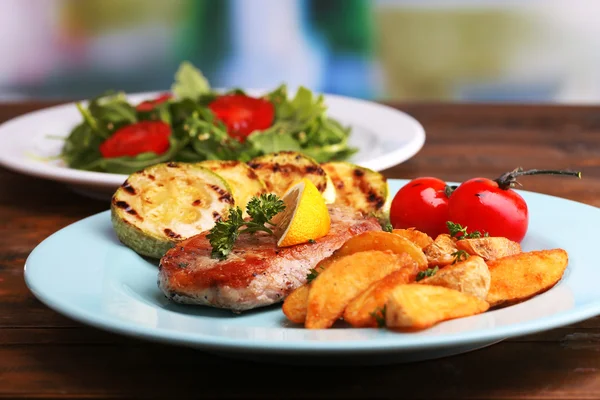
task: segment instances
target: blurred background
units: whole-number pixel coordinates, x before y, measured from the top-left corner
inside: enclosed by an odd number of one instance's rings
[[[87,98],[112,88],[132,92],[169,89],[179,62],[187,59],[200,68],[214,87],[241,87],[270,88],[284,82],[292,86],[301,84],[319,91],[377,100],[490,102],[494,101],[592,103],[600,101],[600,1],[596,0],[384,0],[1,0],[0,8],[0,100],[9,101],[30,98]]]

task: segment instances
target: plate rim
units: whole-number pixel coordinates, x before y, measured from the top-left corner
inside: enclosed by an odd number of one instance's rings
[[[102,172],[86,171],[50,165],[50,168],[45,168],[36,161],[27,160],[25,156],[15,159],[0,150],[0,166],[23,174],[73,185],[96,185],[119,186],[129,175]],[[324,95],[326,104],[328,98],[358,104],[362,106],[375,106],[385,111],[396,118],[402,118],[412,126],[411,140],[404,145],[388,153],[383,154],[377,157],[357,164],[377,171],[381,171],[406,161],[414,156],[423,148],[426,138],[426,133],[424,127],[416,118],[404,111],[379,102],[335,94],[318,93]],[[0,124],[0,144],[5,136],[11,137],[14,133],[10,134],[11,125],[19,123],[26,119],[46,113],[58,112],[62,109],[73,108],[75,103],[80,100],[75,100],[64,103],[42,108],[16,116]],[[165,91],[148,91],[142,92],[124,93],[129,98],[139,100],[157,95]],[[247,88],[247,93],[253,94],[263,92],[267,89],[259,89]],[[79,102],[86,104],[90,99],[86,99]]]
[[[130,321],[125,321],[98,316],[90,312],[80,311],[75,307],[64,308],[36,287],[27,271],[27,267],[35,253],[48,244],[49,239],[75,224],[81,223],[93,218],[102,218],[108,216],[110,211],[106,210],[81,219],[58,230],[39,243],[27,257],[24,269],[24,276],[27,286],[37,299],[55,311],[79,322],[102,330],[149,341],[188,346],[203,349],[223,351],[241,351],[249,353],[320,355],[328,354],[332,355],[367,354],[377,355],[386,352],[410,352],[428,349],[443,348],[465,345],[476,342],[503,340],[508,338],[526,335],[576,323],[600,314],[600,296],[584,304],[576,305],[572,308],[524,322],[513,323],[505,326],[477,329],[465,332],[445,334],[441,336],[421,336],[408,344],[400,342],[392,343],[387,340],[379,341],[375,340],[311,341],[307,340],[290,342],[282,341],[273,342],[268,339],[237,340],[232,338],[173,331],[168,329],[142,326]],[[583,206],[598,213],[598,208],[581,202],[542,193],[518,190],[518,192],[553,198]],[[407,183],[409,179],[389,179],[390,182]],[[301,327],[291,327],[286,329],[306,330]],[[370,331],[374,328],[362,328]]]

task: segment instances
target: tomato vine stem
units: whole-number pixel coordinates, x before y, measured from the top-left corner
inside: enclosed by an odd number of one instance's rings
[[[558,175],[575,176],[581,179],[581,171],[563,170],[542,170],[538,169],[524,170],[520,167],[512,171],[502,174],[501,176],[494,180],[498,185],[500,189],[506,190],[513,187],[518,184],[517,179],[518,177],[530,175]]]

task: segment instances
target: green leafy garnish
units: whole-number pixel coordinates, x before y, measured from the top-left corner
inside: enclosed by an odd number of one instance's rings
[[[387,305],[385,305],[381,308],[377,308],[372,312],[370,314],[376,321],[377,322],[377,326],[381,328],[386,326],[386,317]]]
[[[474,238],[489,237],[489,235],[486,231],[483,235],[480,231],[474,231],[470,233],[467,232],[467,227],[463,227],[459,224],[449,221],[448,220],[446,224],[450,234],[450,236],[456,238],[457,240]]]
[[[188,98],[193,100],[197,100],[203,95],[210,91],[210,86],[208,82],[201,72],[190,63],[186,61],[183,61],[175,74],[175,81],[172,86],[171,89],[175,96],[180,99]]]
[[[207,160],[237,160],[245,162],[262,155],[282,151],[297,151],[312,157],[318,162],[345,160],[358,150],[349,145],[350,128],[327,116],[327,109],[322,95],[316,95],[306,87],[300,87],[293,96],[288,96],[287,85],[281,85],[262,97],[272,102],[275,110],[275,117],[271,126],[263,130],[255,130],[242,142],[230,136],[225,125],[216,118],[208,106],[218,96],[224,93],[213,90],[201,71],[188,62],[183,62],[176,72],[171,90],[174,97],[156,105],[152,111],[137,111],[136,104],[130,103],[124,93],[111,91],[92,99],[87,106],[82,103],[76,105],[81,115],[81,122],[73,128],[64,141],[61,157],[68,167],[83,170],[127,174],[133,173],[148,166],[167,161],[196,162]],[[122,127],[145,120],[162,121],[171,126],[170,148],[166,153],[158,154],[151,152],[130,156],[104,158],[99,150],[99,145]],[[243,90],[235,88],[225,94],[245,94]]]
[[[421,271],[417,274],[416,279],[417,282],[428,277],[434,276],[439,270],[439,267],[437,266],[433,268],[428,268],[427,270]]]
[[[457,264],[455,263],[460,262],[466,260],[470,257],[469,253],[468,253],[464,250],[457,250],[457,251],[451,254],[454,258],[454,260],[452,264]]]
[[[313,239],[309,239],[308,242],[308,243],[313,244],[317,242]]]
[[[317,277],[319,273],[316,269],[317,268],[312,268],[314,269],[310,269],[309,274],[307,274],[307,283],[309,283]]]
[[[245,221],[242,216],[242,210],[238,207],[233,207],[229,209],[228,218],[217,221],[215,225],[210,231],[207,237],[212,247],[211,256],[222,260],[226,258],[232,250],[235,243],[239,235],[243,233],[248,233],[252,234],[261,231],[265,232],[272,235],[274,231],[266,225],[274,226],[271,220],[274,216],[285,209],[285,203],[274,194],[263,194],[258,197],[253,197],[247,204],[246,210],[251,220]]]
[[[381,224],[382,226],[383,231],[387,232],[391,232],[393,231],[393,227],[391,223],[390,222],[386,222]]]

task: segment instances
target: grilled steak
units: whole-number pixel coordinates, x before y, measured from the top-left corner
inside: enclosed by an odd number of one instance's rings
[[[196,304],[228,309],[237,312],[273,304],[282,301],[291,291],[305,283],[310,269],[315,267],[321,260],[329,256],[351,237],[363,232],[382,229],[375,218],[366,218],[352,209],[336,205],[330,205],[331,227],[329,234],[313,242],[284,248],[277,248],[275,237],[262,233],[240,235],[227,259],[221,260],[211,258],[211,246],[206,236],[208,232],[200,234],[179,243],[168,251],[160,261],[158,283],[159,287],[167,297],[178,303]]]

